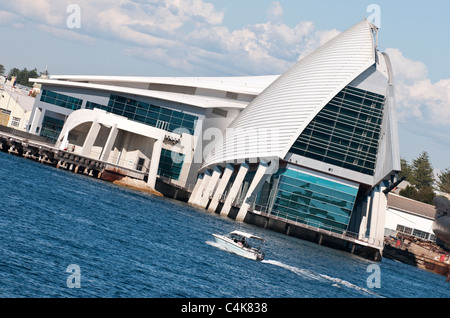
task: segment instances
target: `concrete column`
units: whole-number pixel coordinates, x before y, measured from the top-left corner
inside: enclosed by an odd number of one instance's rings
[[[38,133],[36,133],[36,128],[42,126],[42,124],[45,114],[45,110],[41,109],[43,108],[36,107],[34,110],[33,118],[31,119],[31,123],[29,132],[33,134],[34,134],[40,134],[40,130]]]
[[[243,162],[240,166],[239,171],[228,194],[220,213],[220,215],[224,216],[228,216],[229,212],[231,208],[231,205],[235,198],[239,190],[248,171],[249,167],[249,165]]]
[[[100,130],[101,126],[98,122],[98,121],[99,120],[95,119],[92,124],[88,134],[85,141],[83,145],[83,149],[81,155],[87,157],[89,156],[92,148],[94,144]]]
[[[365,237],[367,230],[368,209],[368,202],[369,198],[366,198],[361,204],[361,220],[359,229],[358,233],[360,234],[360,239],[365,239]]]
[[[190,202],[192,205],[199,206],[200,201],[206,188],[210,181],[212,175],[212,171],[210,170],[206,170],[203,177],[202,181],[195,196],[194,196]]]
[[[156,182],[159,165],[162,148],[162,145],[163,141],[161,138],[156,140],[153,146],[153,148],[150,167],[149,169],[148,182],[147,180],[148,185],[154,189],[156,185]]]
[[[214,212],[217,208],[220,199],[233,173],[234,169],[232,165],[231,164],[227,164],[221,179],[220,178],[219,184],[216,190],[212,199],[209,208],[208,206],[208,211]]]
[[[384,240],[385,223],[385,219],[387,204],[387,197],[382,191],[384,187],[379,184],[374,190],[372,201],[371,217],[370,230],[370,237],[378,241],[372,243],[383,245]]]
[[[211,196],[216,186],[222,172],[220,167],[216,166],[214,169],[212,174],[210,180],[206,186],[201,197],[199,198],[198,203],[199,207],[204,208],[208,205],[210,194]]]
[[[101,155],[100,158],[101,161],[108,161],[111,151],[117,137],[118,132],[117,125],[118,124],[114,124],[111,128],[109,135],[104,147]]]
[[[195,185],[193,190],[188,201],[189,204],[193,204],[192,203],[198,192],[204,177],[204,174],[199,174]]]
[[[58,138],[55,144],[56,147],[61,150],[65,150],[68,146],[68,137],[69,133],[68,129],[64,129],[64,127],[60,134],[60,136],[63,135],[62,140],[58,136]]]
[[[251,203],[255,200],[257,194],[261,189],[263,185],[267,178],[267,174],[266,173],[269,166],[265,163],[260,163],[257,171],[248,190],[240,209],[238,214],[236,218],[237,221],[242,221],[244,220]]]

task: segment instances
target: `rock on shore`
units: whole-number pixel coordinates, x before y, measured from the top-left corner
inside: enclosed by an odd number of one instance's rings
[[[113,183],[118,185],[137,190],[149,193],[158,196],[163,197],[163,195],[162,194],[151,187],[144,181],[143,180],[139,180],[127,177],[125,177],[118,180],[114,180]]]

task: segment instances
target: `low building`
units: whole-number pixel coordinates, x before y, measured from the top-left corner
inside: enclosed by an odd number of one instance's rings
[[[414,200],[392,193],[388,195],[386,215],[385,235],[390,235],[397,232],[420,238],[425,240],[436,241],[436,236],[433,232],[433,225],[435,218],[436,210],[434,206]]]
[[[27,90],[11,87],[10,83],[8,82],[0,86],[0,125],[27,132],[29,121],[33,108],[35,99],[29,95]]]

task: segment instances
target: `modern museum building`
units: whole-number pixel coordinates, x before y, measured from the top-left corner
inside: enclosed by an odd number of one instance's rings
[[[54,76],[32,80],[41,86],[30,120],[29,132],[47,137],[61,149],[106,162],[122,169],[140,172],[143,179],[155,188],[156,181],[184,189],[189,195],[189,204],[241,221],[250,222],[282,232],[355,252],[372,253],[376,259],[382,252],[388,191],[398,179],[400,160],[395,111],[394,87],[391,64],[387,55],[377,50],[378,28],[366,20],[362,20],[302,59],[281,75],[237,77],[168,77]]]

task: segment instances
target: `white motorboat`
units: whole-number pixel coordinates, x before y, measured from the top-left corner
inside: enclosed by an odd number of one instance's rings
[[[247,233],[240,231],[236,230],[226,235],[212,234],[216,242],[227,250],[241,256],[251,259],[259,261],[263,260],[265,255],[261,248],[265,241],[263,238]]]

